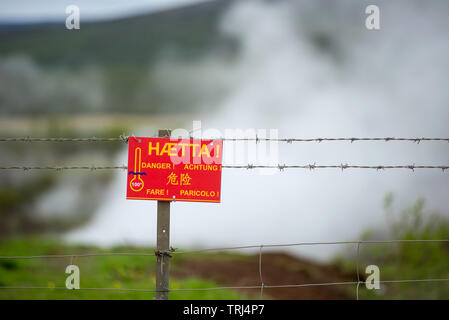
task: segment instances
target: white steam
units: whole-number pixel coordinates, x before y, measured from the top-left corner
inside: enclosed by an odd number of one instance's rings
[[[49,70],[41,67],[30,58],[24,55],[15,55],[7,57],[0,58],[0,111],[6,111],[10,113],[19,113],[25,111],[31,113],[37,113],[43,110],[62,112],[76,112],[81,111],[73,108],[80,106],[98,111],[104,107],[106,95],[104,85],[104,78],[102,72],[95,67],[85,68],[74,72],[64,69],[53,69]],[[10,110],[11,106],[14,106],[14,110]]]
[[[381,31],[365,30],[364,2],[292,1],[273,2],[255,1],[237,1],[221,22],[222,31],[237,38],[241,45],[238,57],[234,61],[212,56],[205,59],[207,68],[200,62],[187,67],[199,90],[214,84],[225,87],[228,94],[218,102],[220,113],[202,120],[204,128],[278,128],[280,137],[395,136],[449,136],[448,62],[449,50],[446,32],[448,26],[445,3],[435,2],[433,7],[421,11],[417,1],[381,2]],[[418,171],[318,170],[314,171],[288,170],[272,176],[260,175],[253,171],[224,169],[222,181],[222,204],[172,203],[171,239],[174,247],[200,246],[205,247],[314,241],[334,241],[356,239],[365,228],[384,227],[383,199],[387,192],[395,192],[397,208],[406,208],[422,195],[426,198],[431,209],[438,209],[447,215],[449,187],[448,175],[439,171]],[[415,164],[448,164],[449,146],[443,143],[420,143],[377,142],[331,143],[322,142],[280,145],[280,162],[287,164],[364,164],[368,165]],[[154,245],[156,233],[156,203],[151,201],[125,201],[126,173],[120,173],[117,177],[92,224],[69,235],[68,240],[91,241],[106,245],[125,243]],[[289,248],[292,253],[304,254],[317,258],[327,258],[340,249],[336,246]],[[124,151],[119,161],[127,159]]]

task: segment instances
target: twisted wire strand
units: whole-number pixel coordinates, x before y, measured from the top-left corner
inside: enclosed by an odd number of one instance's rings
[[[123,166],[4,166],[0,167],[0,170],[25,170],[23,171],[32,170],[54,170],[58,171],[67,170],[93,170],[91,171],[98,170],[113,170],[118,169],[127,170],[127,166],[121,165]]]
[[[118,137],[104,138],[93,137],[81,138],[67,138],[63,137],[47,138],[21,137],[12,137],[0,138],[0,142],[123,142],[127,143],[129,140],[129,136],[122,135]]]
[[[393,141],[404,141],[416,143],[419,143],[423,141],[432,141],[449,142],[449,138],[429,137],[418,137],[414,138],[408,137],[341,137],[295,138],[261,138],[256,136],[251,138],[247,137],[241,138],[224,137],[218,138],[194,137],[190,137],[191,139],[208,140],[239,141],[271,141],[291,143],[294,142],[326,142],[345,141],[349,142],[366,141],[382,141],[386,142]],[[10,137],[0,138],[0,142],[123,142],[128,143],[130,137],[134,135],[128,136],[122,135],[118,137],[102,138],[95,137],[79,138],[53,137],[53,138],[17,137]]]
[[[371,169],[381,171],[379,170],[398,169],[408,169],[413,171],[416,169],[439,169],[444,171],[449,169],[449,165],[417,165],[413,164],[409,165],[350,165],[346,164],[332,165],[318,165],[314,164],[298,165],[287,165],[283,164],[273,165],[258,165],[248,164],[246,165],[222,165],[222,168],[227,169],[277,169],[281,171],[285,169],[305,169],[309,170],[322,169],[338,169],[342,170],[351,169]],[[126,170],[129,168],[125,165],[119,166],[0,166],[0,170],[54,170],[58,171],[67,170],[112,170],[117,169]]]
[[[146,292],[150,293],[163,292],[176,292],[199,291],[225,290],[242,289],[255,289],[260,290],[262,287],[261,285],[254,285],[250,286],[226,286],[203,288],[177,288],[162,290],[131,288],[91,288],[69,289],[65,287],[34,286],[0,286],[0,290],[3,289],[36,289],[59,290],[81,290],[104,291],[116,291],[139,292]],[[295,288],[312,287],[329,286],[352,285],[356,285],[360,283],[357,281],[345,281],[341,282],[334,282],[312,283],[294,284],[272,285],[264,285],[263,288],[267,289],[284,288]],[[418,283],[441,282],[445,282],[449,281],[449,278],[430,278],[426,279],[411,279],[389,280],[379,280],[379,283],[389,284],[396,283]]]

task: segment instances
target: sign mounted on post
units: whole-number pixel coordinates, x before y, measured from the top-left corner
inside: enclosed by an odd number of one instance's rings
[[[174,201],[220,202],[221,190],[221,177],[223,144],[221,140],[178,139],[160,138],[129,137],[127,199]]]

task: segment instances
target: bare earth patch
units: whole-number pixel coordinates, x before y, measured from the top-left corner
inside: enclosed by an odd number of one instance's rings
[[[264,253],[262,257],[262,277],[265,285],[316,284],[330,282],[356,281],[356,274],[345,274],[337,268],[301,259],[282,253]],[[213,280],[220,285],[227,286],[257,286],[261,284],[259,272],[259,256],[255,255],[241,260],[227,260],[183,259],[177,266],[172,275],[177,278],[196,277]],[[264,288],[263,298],[292,300],[313,299],[355,299],[355,285],[334,285],[332,286],[321,286],[282,288]],[[251,298],[260,298],[260,289],[238,289],[239,292]]]

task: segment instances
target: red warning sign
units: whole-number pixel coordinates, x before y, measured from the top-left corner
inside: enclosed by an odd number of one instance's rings
[[[178,139],[160,138],[129,137],[127,195],[127,199],[177,201],[220,202],[221,190],[221,177],[223,144],[221,140]]]

